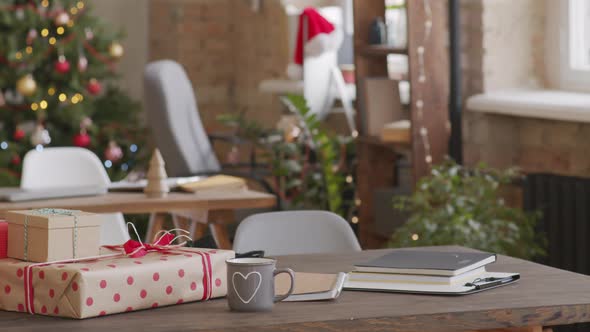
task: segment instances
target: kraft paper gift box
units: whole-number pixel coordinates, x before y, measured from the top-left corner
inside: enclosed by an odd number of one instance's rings
[[[8,240],[8,257],[33,262],[46,262],[69,259],[98,256],[100,244],[100,231],[101,215],[72,210],[50,209],[39,209],[37,210],[12,211],[6,212],[6,219],[10,236]]]
[[[0,260],[0,310],[25,312],[42,315],[81,319],[197,301],[201,301],[226,296],[227,290],[226,260],[235,257],[234,251],[190,248],[173,248],[162,252],[149,252],[146,256],[139,258],[131,258],[123,254],[96,259],[76,260],[72,262],[44,263],[29,263],[9,258]]]

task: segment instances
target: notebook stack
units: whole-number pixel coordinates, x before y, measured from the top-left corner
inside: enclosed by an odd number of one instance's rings
[[[496,261],[496,255],[487,253],[459,252],[442,252],[415,250],[398,250],[368,262],[356,264],[354,270],[349,274],[344,289],[402,292],[412,293],[457,294],[481,289],[480,284],[485,283],[495,286],[499,286],[505,283],[514,281],[519,278],[513,274],[490,273],[486,271],[486,266]]]

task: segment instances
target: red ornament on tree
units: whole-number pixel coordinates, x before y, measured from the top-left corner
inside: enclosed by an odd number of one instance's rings
[[[89,83],[87,85],[87,91],[92,95],[97,95],[101,92],[102,88],[102,87],[99,81],[93,78],[94,79],[90,79]]]
[[[21,163],[21,158],[20,156],[15,154],[12,158],[11,161],[12,164],[16,166],[20,165]]]
[[[13,137],[13,138],[15,141],[19,141],[23,139],[25,136],[25,132],[21,128],[17,127],[14,132]]]
[[[55,63],[54,67],[57,72],[63,74],[69,72],[70,68],[70,63],[66,60],[65,56],[61,55],[60,55],[57,62]]]
[[[82,129],[80,132],[73,137],[73,144],[78,147],[87,148],[91,143],[91,139],[89,135],[87,133],[85,129]]]
[[[104,153],[105,158],[110,161],[115,162],[119,161],[123,156],[123,152],[120,146],[114,141],[110,141],[108,146]]]

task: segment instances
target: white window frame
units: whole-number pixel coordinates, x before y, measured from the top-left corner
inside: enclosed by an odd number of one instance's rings
[[[547,1],[548,7],[547,15],[548,19],[547,42],[547,69],[548,75],[551,85],[559,89],[587,92],[590,92],[590,66],[583,66],[584,59],[580,59],[580,52],[575,52],[575,47],[582,47],[580,39],[584,37],[583,32],[576,30],[576,24],[579,20],[584,19],[584,13],[580,6],[590,6],[590,0],[564,0],[554,1]]]

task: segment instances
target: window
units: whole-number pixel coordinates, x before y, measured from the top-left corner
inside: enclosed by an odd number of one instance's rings
[[[569,0],[569,45],[570,53],[569,58],[570,66],[573,70],[590,71],[590,0]]]
[[[550,25],[551,30],[557,28],[559,41],[558,43],[549,42],[548,46],[549,50],[558,46],[558,61],[553,62],[558,68],[559,72],[557,76],[559,87],[563,89],[590,91],[590,0],[562,0],[558,1],[549,1],[553,6],[557,5],[560,8],[550,8],[549,15],[553,12],[551,9],[558,9],[559,16],[555,24]]]

